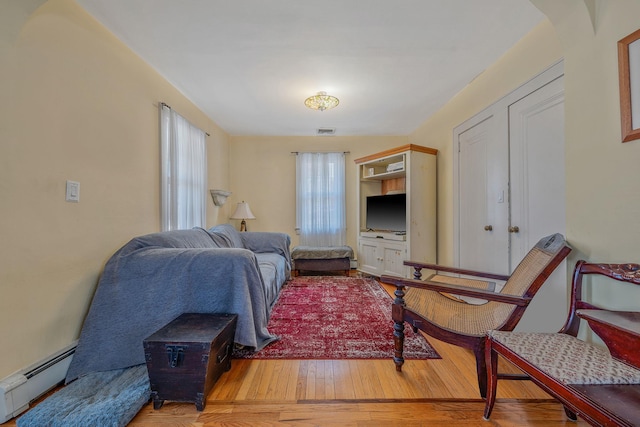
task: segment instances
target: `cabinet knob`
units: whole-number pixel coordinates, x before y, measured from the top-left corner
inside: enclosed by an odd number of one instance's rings
[[[484,225],[484,230],[487,231],[492,231],[493,229],[492,225],[486,225],[485,227]]]
[[[518,233],[520,231],[518,226],[510,226],[508,229],[509,232],[512,233]]]

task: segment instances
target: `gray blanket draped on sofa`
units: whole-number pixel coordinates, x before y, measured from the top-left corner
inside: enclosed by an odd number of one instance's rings
[[[282,233],[251,232],[239,233],[231,225],[223,224],[206,231],[200,228],[156,233],[134,238],[113,255],[106,265],[82,329],[78,345],[66,378],[66,383],[89,372],[119,369],[145,363],[142,340],[183,312],[214,312],[239,314],[235,342],[258,350],[276,339],[266,328],[271,309],[277,298],[281,286],[289,278],[291,267],[289,251],[290,237]]]

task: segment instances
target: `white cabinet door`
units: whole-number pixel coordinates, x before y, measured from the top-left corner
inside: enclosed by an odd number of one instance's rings
[[[385,243],[381,243],[382,248],[382,274],[406,277],[407,267],[402,264],[406,259],[406,245],[402,244]]]
[[[407,250],[407,246],[406,242],[391,241],[383,239],[369,238],[360,238],[359,243],[359,269],[364,272],[377,276],[388,275],[408,277],[408,268],[402,264],[406,260]]]
[[[359,269],[367,273],[375,275],[379,274],[378,270],[379,270],[380,261],[378,253],[378,244],[376,240],[370,239],[360,239],[359,244],[358,257]]]

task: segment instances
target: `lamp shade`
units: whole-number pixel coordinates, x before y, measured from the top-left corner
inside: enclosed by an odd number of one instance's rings
[[[230,219],[256,219],[250,208],[248,203],[243,201],[238,203],[236,208]]]
[[[248,203],[243,201],[238,203],[236,208],[230,219],[242,219],[241,224],[240,231],[247,231],[246,219],[256,219],[251,210]]]

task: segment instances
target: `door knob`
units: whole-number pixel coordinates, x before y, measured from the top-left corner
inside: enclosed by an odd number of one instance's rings
[[[519,227],[517,226],[510,226],[508,229],[509,232],[512,233],[518,233],[519,231]]]
[[[484,230],[487,231],[492,231],[493,228],[492,225],[486,225],[485,227],[484,225]]]

